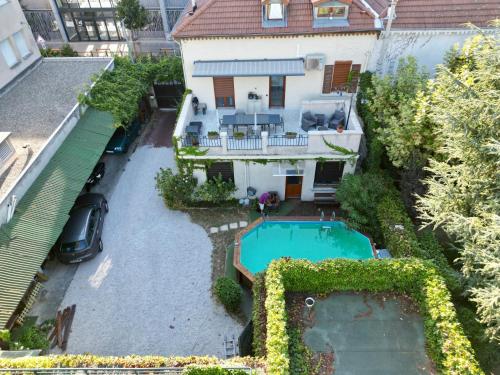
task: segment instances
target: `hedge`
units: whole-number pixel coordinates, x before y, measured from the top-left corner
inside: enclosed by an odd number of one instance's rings
[[[419,241],[415,232],[413,224],[397,192],[384,196],[377,206],[376,213],[386,245],[394,257],[415,257],[433,261],[446,281],[448,288],[453,292],[460,292],[462,285],[460,275],[449,265],[441,247],[431,232],[423,233]]]
[[[267,368],[269,374],[290,374],[289,365],[288,338],[286,329],[287,317],[285,306],[285,290],[295,292],[313,292],[323,294],[331,293],[335,291],[368,291],[372,292],[395,291],[409,294],[418,303],[423,320],[428,352],[441,373],[458,375],[475,374],[483,374],[475,358],[470,342],[465,336],[461,326],[457,319],[455,310],[450,298],[450,294],[443,279],[432,262],[412,258],[404,259],[376,260],[361,261],[342,259],[329,260],[315,264],[305,260],[282,259],[271,263],[266,274],[266,287],[267,297],[265,303],[267,314]]]
[[[252,288],[253,296],[252,318],[253,324],[253,351],[255,356],[260,357],[266,357],[266,352],[265,344],[266,336],[266,314],[264,306],[265,296],[265,273],[258,273],[255,278]]]
[[[144,356],[134,355],[122,357],[86,355],[54,355],[34,357],[15,358],[15,359],[0,358],[0,368],[36,368],[40,369],[47,368],[146,368],[172,367],[207,366],[210,368],[221,366],[234,368],[241,367],[259,368],[265,366],[262,360],[258,358],[244,357],[237,357],[227,360],[221,360],[215,357],[201,357],[197,356],[177,357],[151,356]]]

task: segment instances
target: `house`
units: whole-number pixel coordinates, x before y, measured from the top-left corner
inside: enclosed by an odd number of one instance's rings
[[[256,189],[258,195],[266,191],[277,191],[281,198],[299,198],[306,201],[333,199],[336,187],[343,175],[354,172],[363,133],[355,108],[353,96],[356,90],[359,73],[366,70],[383,23],[377,10],[378,0],[344,0],[332,1],[310,0],[200,0],[188,6],[173,31],[174,38],[179,43],[183,58],[186,87],[193,91],[185,100],[174,134],[180,150],[179,157],[199,161],[210,160],[205,170],[194,169],[199,183],[220,173],[224,178],[233,180],[237,187],[236,197],[241,198]],[[186,152],[193,143],[197,145],[202,154]],[[343,116],[343,130],[331,117]],[[193,110],[192,99],[198,102],[198,114]],[[234,122],[244,122],[243,126],[232,126]]]
[[[500,2],[496,0],[463,1],[459,0],[425,0],[421,1],[409,0],[393,0],[392,2],[388,1],[380,14],[384,22],[384,28],[376,45],[371,60],[369,69],[379,74],[394,73],[400,58],[408,56],[414,56],[419,64],[424,66],[431,74],[435,72],[436,65],[442,63],[446,52],[455,44],[461,44],[468,38],[478,32],[478,27],[483,32],[493,32],[491,21],[500,18]],[[474,28],[469,27],[469,23],[475,24]]]
[[[125,31],[116,11],[117,0],[21,0],[24,13],[36,39],[42,41],[47,47],[58,48],[67,43],[82,56],[110,56],[115,54],[126,55],[128,51],[127,38],[134,38],[134,48],[137,53],[165,54],[175,48],[175,44],[170,40],[170,32],[186,4],[186,0],[140,0],[141,5],[145,7],[148,15],[148,23],[146,27],[129,35]]]

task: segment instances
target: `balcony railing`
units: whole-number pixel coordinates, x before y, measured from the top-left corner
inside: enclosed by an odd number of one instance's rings
[[[220,137],[197,136],[193,135],[187,135],[183,137],[182,136],[181,141],[182,147],[192,146],[211,147],[222,147],[222,142]]]
[[[227,139],[227,150],[258,150],[262,149],[262,138],[259,136],[248,136],[241,138],[240,137],[228,136]]]
[[[286,135],[270,135],[268,138],[268,146],[286,147],[293,146],[307,146],[308,142],[308,135],[304,134],[298,134],[290,135],[284,134]]]

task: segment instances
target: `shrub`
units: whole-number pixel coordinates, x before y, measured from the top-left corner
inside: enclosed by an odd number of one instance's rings
[[[216,280],[214,288],[215,294],[219,300],[225,307],[229,312],[237,312],[240,307],[242,296],[242,292],[241,288],[237,282],[229,278],[225,277],[221,277]]]
[[[378,202],[385,193],[387,189],[384,179],[380,174],[364,173],[366,174],[348,175],[343,178],[336,192],[336,196],[340,203],[343,210],[347,211],[350,226],[354,228],[368,233],[372,235],[376,242],[380,242],[381,235],[377,218],[374,214]]]
[[[197,180],[189,173],[183,172],[185,173],[174,174],[170,168],[163,169],[162,167],[155,178],[156,180],[156,188],[163,199],[167,207],[175,209],[181,208],[189,204],[192,199],[192,195],[197,184]]]
[[[416,259],[400,259],[359,261],[343,259],[330,260],[316,264],[303,260],[282,259],[271,263],[266,274],[266,283],[267,297],[265,303],[267,314],[267,355],[268,373],[273,374],[290,374],[289,341],[286,328],[287,316],[285,305],[285,291],[302,292],[330,293],[336,291],[365,291],[378,292],[387,290],[408,293],[420,305],[420,311],[423,319],[428,352],[442,374],[483,374],[476,360],[470,343],[463,333],[444,281],[432,263]]]
[[[76,57],[78,56],[78,52],[73,49],[69,44],[64,44],[60,50],[54,50],[50,48],[40,49],[40,52],[43,57]]]
[[[224,181],[221,175],[208,180],[197,188],[194,193],[194,199],[198,201],[205,202],[217,205],[221,203],[230,199],[232,195],[236,190],[236,186],[232,180],[228,181]]]
[[[290,374],[312,374],[311,362],[312,356],[311,351],[307,348],[303,342],[301,333],[299,328],[289,328],[288,331],[289,342],[289,346],[288,350],[290,358]]]
[[[266,353],[265,343],[266,339],[266,312],[264,306],[264,302],[266,298],[265,287],[265,273],[258,273],[255,278],[252,288],[253,296],[253,308],[252,312],[253,328],[253,350],[255,356],[264,357]]]
[[[416,235],[412,221],[409,217],[398,193],[394,192],[395,193],[386,195],[379,203],[376,209],[376,213],[385,243],[393,256],[398,257],[415,257],[430,260],[435,264],[446,281],[448,288],[454,292],[458,292],[461,287],[461,280],[459,275],[449,264],[441,248],[432,234],[423,234],[419,242]]]

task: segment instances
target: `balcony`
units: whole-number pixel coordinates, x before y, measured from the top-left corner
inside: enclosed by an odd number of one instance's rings
[[[195,116],[191,101],[193,95],[188,95],[179,116],[174,135],[178,139],[178,148],[194,146],[204,150],[204,156],[241,155],[314,155],[318,156],[336,153],[327,143],[357,152],[363,133],[359,120],[354,110],[354,105],[349,112],[352,97],[348,95],[325,99],[303,101],[300,109],[271,109],[263,111],[258,114],[242,114],[251,117],[246,125],[224,126],[224,116],[233,115],[237,112],[243,113],[234,109],[221,109],[208,111],[204,115],[201,110]],[[342,110],[346,115],[347,125],[342,132],[324,127],[304,131],[301,126],[302,114],[308,111],[318,116],[328,120],[336,110]],[[269,124],[261,123],[256,116],[265,117],[265,115],[279,115],[267,117],[274,119]],[[250,125],[251,119],[255,115],[255,123]]]

